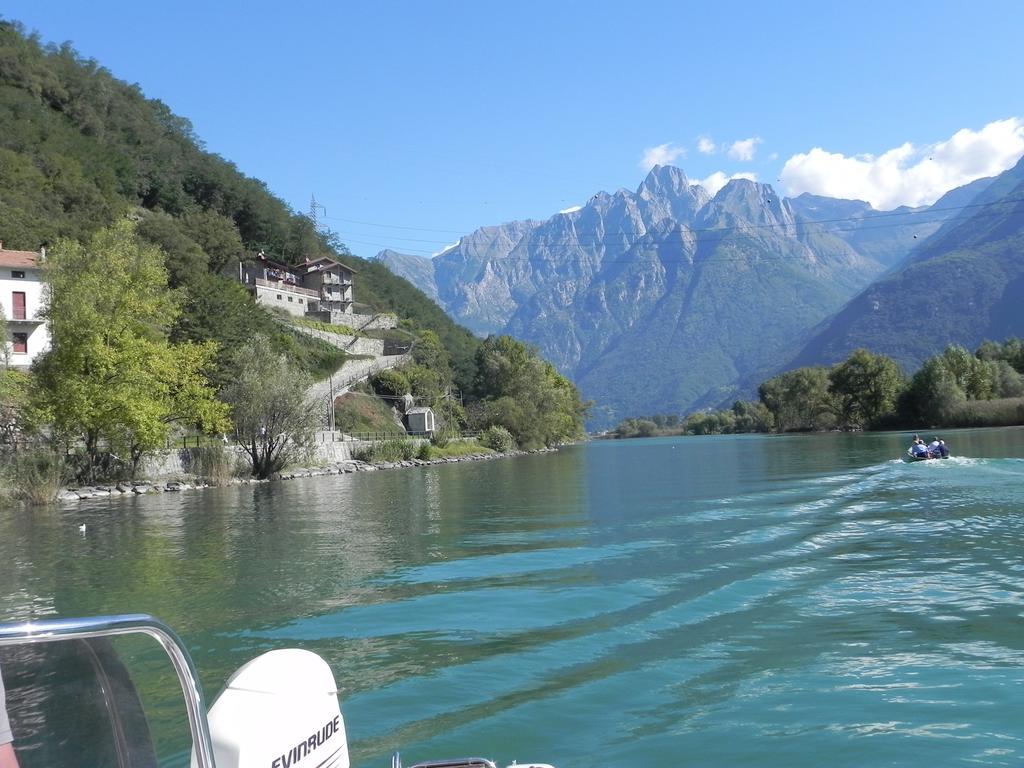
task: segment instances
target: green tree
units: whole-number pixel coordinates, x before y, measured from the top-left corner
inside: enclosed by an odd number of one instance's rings
[[[781,374],[763,383],[759,388],[760,399],[771,412],[778,432],[828,429],[835,425],[835,404],[829,389],[828,370],[822,367],[803,367]]]
[[[845,426],[867,426],[878,422],[895,411],[898,396],[904,384],[904,379],[895,361],[883,355],[876,355],[864,349],[857,349],[843,362],[833,367],[828,375],[830,390],[837,402],[840,421]]]
[[[1010,363],[1003,359],[988,361],[995,396],[1001,398],[1015,398],[1024,396],[1024,377],[1014,369]]]
[[[434,408],[438,426],[437,433],[448,439],[454,438],[459,436],[466,424],[466,413],[462,406],[455,400],[449,397],[443,397],[435,403]]]
[[[935,356],[928,359],[914,375],[904,394],[900,399],[899,411],[905,419],[924,426],[940,426],[948,417],[954,408],[966,399],[965,393],[958,384],[955,374],[951,372],[942,356]]]
[[[444,384],[450,383],[452,374],[450,363],[450,356],[442,344],[436,332],[428,329],[419,333],[412,350],[413,359],[419,365],[424,366],[436,372],[441,378]]]
[[[721,424],[716,413],[704,411],[699,411],[689,415],[685,422],[685,428],[688,433],[696,435],[709,435],[721,433]]]
[[[163,445],[172,424],[191,424],[210,432],[227,429],[226,407],[217,400],[205,377],[216,349],[214,344],[171,344],[167,334],[178,313],[177,295],[168,290],[163,253],[137,239],[133,224],[124,221],[94,234],[87,246],[64,239],[51,249],[45,268],[48,302],[45,314],[50,325],[51,349],[38,361],[34,401],[51,418],[56,435],[84,444],[86,457],[81,479],[95,480],[104,447],[135,468],[144,453]]]
[[[240,235],[235,224],[231,219],[212,210],[201,210],[188,213],[183,217],[184,224],[191,237],[202,249],[205,254],[204,269],[211,273],[218,273],[231,262],[241,257],[244,249]]]
[[[984,362],[960,345],[950,345],[942,354],[940,358],[942,364],[953,377],[958,387],[968,400],[990,399],[993,394],[993,384],[991,376],[991,370]]]
[[[165,257],[169,284],[174,287],[191,284],[197,282],[206,275],[206,256],[201,248],[190,235],[184,221],[161,212],[152,212],[144,216],[137,225],[138,235],[146,241],[160,248]]]
[[[492,425],[483,431],[479,438],[479,443],[483,446],[499,452],[506,453],[515,449],[516,445],[514,438],[510,432],[505,428],[499,425]]]
[[[235,280],[215,275],[207,275],[205,279],[190,284],[183,292],[183,310],[171,331],[172,341],[215,342],[219,350],[210,378],[216,389],[221,389],[233,377],[231,356],[254,335],[274,336],[282,334],[281,328],[265,309],[256,304],[244,287]]]
[[[310,382],[307,376],[291,364],[286,356],[273,352],[267,338],[256,336],[234,356],[234,378],[222,391],[222,398],[229,404],[237,436],[249,460],[255,477],[264,479],[307,454],[311,446],[315,431],[321,425],[320,406],[307,400],[306,392]]]
[[[1010,338],[1001,344],[993,341],[986,341],[981,344],[975,354],[981,361],[1004,361],[1012,367],[1019,373],[1024,374],[1024,340],[1017,338]]]
[[[764,403],[757,401],[735,401],[732,407],[732,411],[735,418],[734,431],[738,433],[771,432],[774,428],[774,418],[771,412]]]
[[[539,357],[535,349],[508,336],[491,336],[477,349],[477,374],[473,388],[484,403],[478,418],[480,428],[497,424],[506,427],[523,449],[550,446],[562,441],[576,438],[583,434],[583,420],[588,406],[582,402],[575,387],[548,362]]]
[[[8,333],[7,320],[1,304],[0,306],[0,346],[0,369],[6,370],[10,362],[11,348],[8,341]]]
[[[20,370],[4,369],[0,371],[0,445],[16,447],[18,438],[22,432],[31,430],[34,426],[29,409],[28,395],[30,378],[28,374]]]
[[[1024,339],[1016,338],[1009,338],[1003,345],[1003,350],[1002,359],[1006,360],[1018,373],[1024,374]]]
[[[658,431],[658,427],[655,421],[648,419],[638,419],[634,421],[635,437],[652,437],[656,435]]]

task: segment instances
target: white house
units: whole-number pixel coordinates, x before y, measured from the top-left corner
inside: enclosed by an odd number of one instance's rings
[[[43,285],[41,265],[45,257],[45,248],[39,252],[4,249],[2,240],[0,240],[0,303],[7,326],[7,337],[6,341],[11,367],[28,368],[35,358],[48,349],[50,341],[48,327],[40,315],[43,305]]]

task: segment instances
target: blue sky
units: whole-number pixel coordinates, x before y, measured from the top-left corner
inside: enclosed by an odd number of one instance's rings
[[[878,207],[930,202],[947,189],[1007,167],[1024,153],[1024,91],[1016,81],[1024,68],[1024,2],[837,3],[663,2],[494,3],[490,2],[198,2],[154,3],[6,0],[0,14],[38,32],[45,42],[66,42],[190,120],[210,151],[223,155],[301,212],[308,209],[312,193],[327,208],[325,221],[358,255],[371,256],[384,247],[428,256],[478,226],[523,218],[544,218],[585,201],[597,191],[637,187],[651,161],[670,161],[713,189],[733,175],[744,174],[792,193],[808,191],[870,200]]]

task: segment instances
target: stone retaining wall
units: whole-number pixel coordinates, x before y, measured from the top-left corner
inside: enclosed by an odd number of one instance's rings
[[[192,456],[196,449],[187,448],[156,452],[145,457],[140,466],[139,474],[154,481],[181,478],[191,476]],[[361,450],[367,449],[373,445],[373,441],[340,439],[343,433],[324,431],[317,434],[316,439],[311,448],[309,461],[315,464],[327,464],[354,461],[354,455]],[[233,453],[238,463],[248,463],[248,457],[244,450],[236,444],[226,444],[224,450]],[[410,438],[418,446],[427,441],[417,438]]]
[[[349,360],[329,378],[315,383],[308,391],[308,396],[316,402],[329,400],[332,392],[337,396],[345,393],[350,386],[380,371],[397,367],[411,361],[411,355],[403,355],[384,356],[371,360]]]
[[[390,314],[382,314],[366,315],[353,313],[345,315],[346,324],[349,324],[356,329],[361,331],[366,330],[385,330],[397,327],[397,317]]]
[[[355,355],[365,355],[380,356],[384,354],[384,340],[365,337],[340,334],[302,326],[295,326],[298,330],[305,334],[321,340],[333,346]]]

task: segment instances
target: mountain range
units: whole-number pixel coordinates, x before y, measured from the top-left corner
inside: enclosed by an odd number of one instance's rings
[[[795,365],[836,362],[856,347],[867,347],[896,359],[908,373],[949,344],[960,344],[972,349],[985,339],[1003,340],[1011,336],[1024,336],[1024,159],[1016,166],[984,184],[970,199],[960,198],[960,205],[950,207],[954,214],[936,232],[912,251],[898,269],[881,277],[820,326],[791,363]]]
[[[631,415],[685,411],[725,402],[760,375],[768,375],[787,361],[837,353],[845,341],[814,346],[810,334],[826,331],[828,319],[875,280],[893,271],[963,217],[971,200],[1005,186],[986,178],[952,191],[929,207],[877,211],[865,202],[804,195],[787,200],[767,184],[732,179],[713,196],[674,166],[655,166],[635,191],[599,192],[579,208],[561,212],[544,221],[520,221],[477,229],[431,259],[386,250],[375,258],[434,298],[452,317],[478,334],[508,333],[533,343],[594,401],[593,425],[601,426]]]

